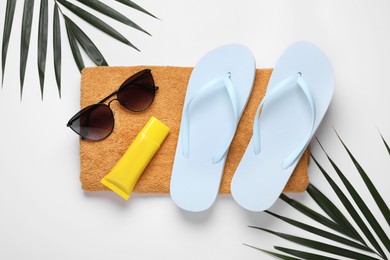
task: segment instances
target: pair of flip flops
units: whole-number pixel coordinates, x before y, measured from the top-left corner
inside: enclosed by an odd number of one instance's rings
[[[309,42],[297,42],[289,47],[281,56],[272,73],[265,96],[259,106],[253,124],[253,134],[245,153],[232,179],[231,192],[234,199],[241,206],[252,211],[262,211],[272,206],[279,196],[319,125],[330,103],[334,86],[334,79],[332,67],[329,61],[319,48]],[[170,190],[171,198],[182,209],[195,212],[204,211],[213,204],[218,194],[227,154],[241,116],[251,93],[255,76],[255,63],[252,53],[247,47],[235,43],[214,49],[201,58],[194,68],[189,81],[183,108],[179,137],[171,178]]]

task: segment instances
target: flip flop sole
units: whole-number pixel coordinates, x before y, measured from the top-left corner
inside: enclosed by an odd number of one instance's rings
[[[212,162],[213,157],[218,150],[234,133],[237,123],[235,119],[231,102],[228,91],[211,89],[204,94],[194,99],[188,112],[189,124],[189,154],[187,158],[183,153],[183,117],[181,124],[178,143],[173,166],[170,187],[170,195],[174,202],[182,209],[196,212],[208,209],[214,202],[218,193],[225,163],[226,155],[217,163]],[[239,117],[241,115],[246,105],[252,89],[255,75],[255,63],[251,51],[243,45],[233,44],[221,46],[209,52],[200,59],[193,70],[188,84],[184,106],[185,107],[194,95],[205,85],[217,78],[229,75],[237,96]]]
[[[300,87],[292,87],[271,100],[273,102],[265,103],[262,110],[259,123],[259,130],[261,138],[261,150],[260,154],[255,153],[253,136],[241,161],[232,179],[231,188],[232,195],[236,202],[246,209],[253,211],[262,211],[272,206],[283,190],[297,163],[299,158],[287,169],[283,169],[282,164],[307,135],[311,128],[312,120],[312,111],[307,97]],[[309,141],[318,127],[330,103],[333,94],[334,84],[333,70],[330,62],[318,47],[308,42],[298,42],[287,48],[278,61],[274,69],[269,82],[266,94],[271,93],[279,83],[289,77],[299,74],[307,84],[315,109],[314,122]]]

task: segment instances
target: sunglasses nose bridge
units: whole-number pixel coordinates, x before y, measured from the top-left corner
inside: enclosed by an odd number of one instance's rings
[[[110,100],[107,105],[111,110],[112,110],[110,106],[111,104],[111,102],[116,101],[120,103],[118,99],[116,98],[111,100]]]

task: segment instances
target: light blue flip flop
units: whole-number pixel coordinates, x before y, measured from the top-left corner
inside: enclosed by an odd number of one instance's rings
[[[227,153],[236,130],[237,126],[252,90],[255,74],[255,63],[252,53],[247,47],[237,44],[231,44],[222,46],[210,51],[200,59],[192,71],[188,85],[183,109],[178,142],[172,172],[170,187],[170,195],[175,204],[184,210],[197,212],[206,210],[213,204],[218,194]]]
[[[309,42],[297,42],[285,50],[276,65],[272,73],[265,96],[260,104],[255,117],[252,137],[244,155],[233,177],[231,185],[231,192],[234,199],[241,206],[251,211],[262,211],[271,207],[280,195],[303,153],[309,144],[329,105],[334,91],[334,77],[331,63],[319,48]]]

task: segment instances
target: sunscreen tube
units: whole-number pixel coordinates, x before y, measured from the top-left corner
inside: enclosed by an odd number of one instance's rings
[[[147,123],[129,147],[125,153],[114,167],[101,181],[101,183],[125,199],[128,200],[133,189],[136,183],[146,167],[165,139],[168,134],[170,129],[160,121],[154,117],[151,117]]]

